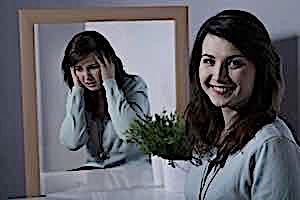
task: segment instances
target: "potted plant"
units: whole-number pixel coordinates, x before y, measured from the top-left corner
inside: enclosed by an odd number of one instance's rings
[[[174,112],[168,114],[165,110],[160,114],[154,114],[154,116],[147,116],[142,120],[137,120],[132,123],[127,131],[127,142],[136,143],[145,154],[150,154],[152,159],[152,164],[154,183],[158,185],[163,185],[167,191],[183,192],[187,162],[183,162],[192,160],[192,147],[191,142],[187,139],[185,129],[185,121],[182,115],[179,113]]]
[[[185,121],[180,113],[175,112],[167,113],[166,109],[160,114],[156,114],[153,116],[147,116],[142,120],[136,120],[132,123],[127,131],[127,142],[135,143],[139,146],[140,150],[146,154],[155,155],[165,159],[169,160],[169,164],[173,167],[175,167],[174,160],[191,160],[191,147],[190,143],[187,138],[185,132]]]

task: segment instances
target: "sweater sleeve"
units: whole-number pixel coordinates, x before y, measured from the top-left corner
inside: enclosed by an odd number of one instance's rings
[[[106,96],[108,104],[108,110],[115,130],[117,134],[120,139],[125,140],[126,138],[125,134],[127,129],[128,129],[131,122],[137,119],[145,118],[145,115],[150,113],[150,108],[147,91],[147,86],[145,82],[140,78],[135,78],[130,84],[126,85],[126,92],[118,88],[116,81],[114,79],[104,80],[103,84],[106,91]]]
[[[251,199],[258,200],[264,200],[268,199],[277,200],[295,200],[300,199],[300,192],[299,188],[300,182],[300,151],[299,146],[287,138],[281,137],[275,137],[265,142],[259,150],[255,153],[256,161],[253,173],[253,182],[251,190]]]
[[[66,113],[60,129],[60,136],[59,138],[61,143],[69,149],[72,150],[77,150],[83,146],[88,141],[87,121],[85,113],[85,108],[84,97],[83,95],[84,89],[80,87],[76,86],[74,86],[70,92],[68,94],[66,106]]]

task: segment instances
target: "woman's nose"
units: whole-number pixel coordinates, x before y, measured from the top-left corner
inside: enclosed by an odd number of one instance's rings
[[[225,63],[217,63],[215,67],[214,68],[214,79],[220,81],[224,81],[228,80],[228,68]]]
[[[88,70],[84,70],[84,73],[83,73],[85,80],[92,78],[91,77],[91,72]]]

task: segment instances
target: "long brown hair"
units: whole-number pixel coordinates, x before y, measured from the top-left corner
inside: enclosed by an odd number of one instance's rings
[[[214,16],[208,19],[201,27],[197,35],[192,52],[189,67],[189,75],[191,84],[192,92],[191,100],[185,112],[188,137],[193,141],[193,151],[197,158],[200,164],[203,157],[212,151],[217,150],[217,154],[215,158],[211,163],[215,166],[223,167],[229,155],[233,154],[241,149],[255,136],[256,132],[265,125],[274,121],[278,112],[284,87],[280,59],[273,46],[268,33],[262,22],[255,16],[245,11],[235,10],[225,10]],[[225,125],[221,109],[213,105],[209,98],[201,88],[199,78],[199,66],[202,53],[202,46],[204,38],[209,33],[225,39],[230,42],[255,64],[256,70],[256,74],[253,92],[247,105],[239,110],[239,118],[235,120],[228,134],[221,136],[223,130]]]
[[[123,67],[123,65],[119,57],[116,55],[114,50],[107,39],[103,35],[96,31],[85,31],[75,34],[68,44],[65,50],[64,57],[61,65],[63,73],[64,80],[71,90],[74,84],[71,74],[70,68],[80,61],[87,57],[91,53],[96,53],[100,61],[104,63],[103,56],[115,64],[115,77],[118,87],[122,88],[125,78],[133,76],[126,73]],[[85,88],[84,95],[86,104],[85,109],[93,114],[97,109],[99,100],[96,92],[90,91]],[[105,101],[106,114],[109,115],[107,109],[107,102]],[[102,86],[102,93],[105,94],[104,88]]]

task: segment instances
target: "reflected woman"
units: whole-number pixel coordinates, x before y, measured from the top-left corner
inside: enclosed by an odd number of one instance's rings
[[[62,144],[70,150],[75,151],[85,146],[88,154],[87,162],[83,168],[106,168],[118,166],[126,163],[131,164],[143,162],[147,162],[147,157],[138,149],[137,145],[126,143],[126,138],[125,133],[128,128],[130,123],[134,120],[142,118],[150,113],[150,108],[146,84],[142,78],[136,75],[130,75],[125,72],[121,61],[114,51],[108,40],[102,35],[95,31],[85,31],[75,35],[67,45],[62,63],[62,67],[64,79],[70,90],[67,97],[66,112],[60,131],[60,140]]]
[[[225,10],[208,19],[202,26],[199,31],[193,47],[190,64],[190,76],[193,92],[191,101],[186,111],[188,133],[194,143],[194,155],[198,157],[199,166],[192,166],[186,180],[185,195],[187,200],[206,199],[210,200],[223,199],[237,200],[244,199],[266,199],[279,200],[284,199],[293,200],[300,199],[300,149],[287,125],[278,115],[279,107],[283,92],[283,80],[280,59],[273,47],[268,32],[262,23],[253,15],[247,12],[238,10]]]

